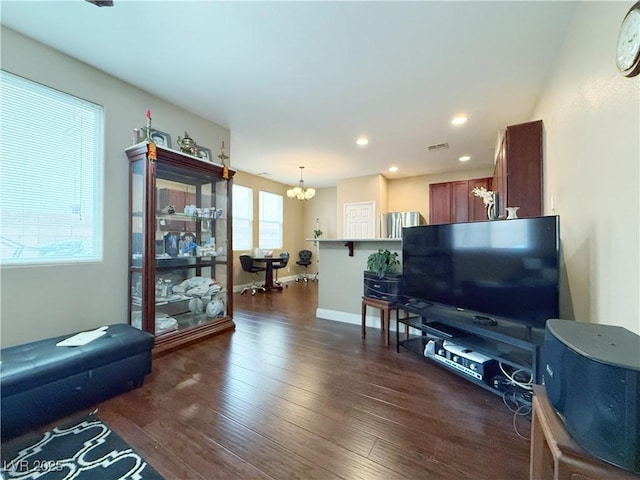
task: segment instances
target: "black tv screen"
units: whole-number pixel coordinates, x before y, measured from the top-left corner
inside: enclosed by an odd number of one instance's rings
[[[428,225],[403,228],[402,261],[403,265],[402,292],[405,296],[489,315],[494,315],[521,322],[529,326],[543,328],[547,319],[559,317],[559,217],[555,216],[463,223]]]

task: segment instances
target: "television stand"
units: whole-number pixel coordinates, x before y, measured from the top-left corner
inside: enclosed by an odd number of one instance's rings
[[[402,347],[457,374],[477,385],[499,395],[509,392],[513,392],[530,401],[530,384],[541,382],[540,359],[540,350],[544,340],[544,329],[532,327],[501,317],[484,315],[480,313],[432,303],[426,308],[416,308],[416,302],[398,303],[398,307],[414,315],[404,318],[398,318],[398,327],[396,331],[396,348],[398,353]],[[400,324],[405,324],[405,336],[401,339]],[[408,327],[414,328],[410,334]]]
[[[483,325],[496,326],[498,325],[497,321],[494,318],[482,315],[473,315],[473,319],[474,323]]]

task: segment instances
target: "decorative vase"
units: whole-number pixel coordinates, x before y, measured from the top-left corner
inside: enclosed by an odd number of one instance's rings
[[[494,220],[497,218],[496,211],[496,205],[495,203],[491,203],[487,205],[487,215],[489,220]]]
[[[487,204],[487,214],[489,220],[494,220],[498,219],[499,211],[499,194],[496,192],[491,192],[491,198],[490,203]]]
[[[506,219],[514,219],[518,218],[517,214],[517,210],[521,207],[506,207],[507,215]]]

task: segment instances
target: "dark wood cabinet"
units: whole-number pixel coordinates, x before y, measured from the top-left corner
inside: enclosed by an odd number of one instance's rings
[[[467,181],[459,181],[455,182],[452,182],[451,187],[452,208],[451,212],[452,216],[451,221],[454,223],[470,221],[469,214],[469,204],[471,199],[469,195],[469,186]]]
[[[492,187],[492,178],[482,178],[478,179],[439,183],[430,185],[430,209],[429,224],[448,223],[455,223],[472,221],[487,220],[487,210],[481,198],[475,196],[471,193],[474,187],[483,187],[489,191]]]
[[[231,224],[231,194],[234,171],[223,166],[147,142],[143,142],[130,147],[126,151],[130,167],[129,232],[129,324],[156,335],[154,355],[159,355],[204,338],[233,329],[232,279]]]
[[[487,207],[483,202],[482,198],[476,196],[471,193],[474,188],[483,188],[487,190],[491,190],[494,188],[492,178],[483,178],[479,179],[468,180],[468,189],[470,197],[469,206],[469,217],[470,221],[484,220],[488,219]]]
[[[452,198],[451,197],[451,183],[430,184],[430,208],[429,224],[447,223],[451,223]]]
[[[543,193],[542,120],[530,122],[507,127],[496,158],[493,180],[493,190],[498,193],[499,215],[506,215],[505,207],[521,207],[516,214],[520,217],[534,217],[543,215]]]

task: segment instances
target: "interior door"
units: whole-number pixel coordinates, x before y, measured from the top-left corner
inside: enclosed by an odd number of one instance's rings
[[[376,238],[375,227],[375,205],[373,201],[367,202],[348,203],[344,204],[344,237],[347,239],[365,239]]]

